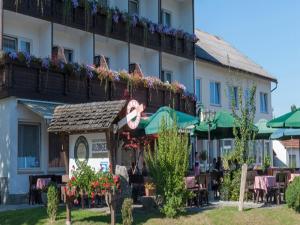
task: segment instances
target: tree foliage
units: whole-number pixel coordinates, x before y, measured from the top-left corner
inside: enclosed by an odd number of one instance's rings
[[[58,196],[58,191],[56,186],[54,185],[50,185],[48,189],[47,196],[48,200],[47,205],[47,212],[50,222],[51,223],[52,223],[56,220],[58,208],[59,201]]]
[[[256,111],[256,86],[252,86],[249,90],[246,90],[244,94],[242,88],[238,86],[238,96],[236,100],[233,96],[232,99],[232,112],[235,119],[236,126],[233,128],[234,140],[235,147],[232,159],[235,160],[241,164],[249,162],[249,155],[250,149],[249,142],[254,140],[256,133],[255,129],[254,122]]]
[[[157,140],[155,144],[155,148],[154,152],[148,151],[145,158],[150,172],[150,176],[152,177],[157,189],[157,194],[162,196],[164,204],[161,211],[168,217],[174,217],[178,214],[185,202],[185,196],[187,196],[187,192],[185,188],[184,178],[188,168],[188,159],[190,148],[188,140],[188,135],[183,133],[179,133],[175,123],[170,129],[167,122],[163,118]]]

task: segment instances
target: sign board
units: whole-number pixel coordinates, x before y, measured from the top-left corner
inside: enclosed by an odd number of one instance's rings
[[[76,169],[78,165],[78,161],[84,161],[90,166],[97,171],[101,169],[105,170],[109,170],[109,161],[107,145],[105,133],[93,133],[89,134],[80,134],[70,135],[69,142],[69,173],[71,176],[71,172],[74,166]]]
[[[132,100],[128,103],[126,113],[127,113],[126,117],[119,121],[118,126],[118,130],[127,124],[129,128],[133,130],[137,128],[140,122],[141,118],[141,114],[144,110],[144,106],[143,104],[139,104],[136,100]]]

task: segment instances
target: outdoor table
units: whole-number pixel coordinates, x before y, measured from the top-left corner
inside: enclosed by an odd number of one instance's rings
[[[289,182],[291,183],[296,177],[300,177],[300,173],[294,173],[290,174],[290,177]]]
[[[254,185],[254,190],[257,196],[257,200],[258,200],[259,194],[259,192],[263,192],[264,196],[266,195],[269,189],[276,186],[276,177],[274,176],[255,176]]]
[[[36,189],[40,189],[41,190],[45,187],[51,182],[51,178],[38,178],[37,181],[36,185]]]

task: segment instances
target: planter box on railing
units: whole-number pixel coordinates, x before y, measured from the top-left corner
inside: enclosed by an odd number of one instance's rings
[[[176,52],[175,43],[175,37],[170,35],[163,35],[162,38],[162,50],[172,54]]]
[[[131,26],[130,29],[130,42],[135,44],[144,46],[145,42],[144,44],[144,28],[145,30],[144,26],[143,26],[139,24],[138,23],[135,27]]]
[[[112,23],[112,26],[110,36],[111,37],[115,39],[117,39],[122,41],[126,41],[128,40],[127,36],[128,38],[129,26],[128,27],[127,23],[124,22],[121,22],[117,23]]]
[[[161,45],[161,36],[160,34],[156,32],[152,33],[149,31],[147,31],[146,43],[147,47],[157,50],[159,50]]]
[[[185,40],[182,38],[176,38],[176,51],[178,55],[183,56],[184,56],[185,51],[184,47],[185,49]]]
[[[193,59],[194,57],[194,53],[195,49],[194,51],[195,46],[194,42],[187,40],[185,40],[184,45],[184,55],[189,58]]]

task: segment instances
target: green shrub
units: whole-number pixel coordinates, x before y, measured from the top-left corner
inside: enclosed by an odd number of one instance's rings
[[[121,213],[122,211],[122,215],[123,225],[131,225],[133,222],[132,210],[133,200],[129,198],[126,198],[123,203]]]
[[[288,207],[292,208],[293,209],[297,212],[300,212],[300,177],[296,177],[292,183],[290,183],[286,191],[286,199]]]
[[[221,184],[221,189],[220,191],[221,199],[225,201],[238,201],[239,199],[240,189],[241,171],[242,170],[238,170],[234,171],[231,171],[231,172],[224,175],[224,178],[222,183]]]
[[[57,187],[54,185],[50,185],[48,189],[47,196],[48,200],[47,207],[47,212],[50,222],[53,223],[56,219],[58,209],[58,205],[59,203]]]
[[[168,217],[175,217],[183,208],[187,194],[184,181],[185,174],[188,168],[188,156],[190,147],[188,143],[188,138],[187,134],[179,133],[175,123],[171,128],[167,124],[163,119],[160,129],[157,143],[156,143],[154,152],[148,151],[146,155],[146,162],[149,168],[149,172],[156,186],[156,193],[162,197],[163,201],[163,205],[161,211]]]

